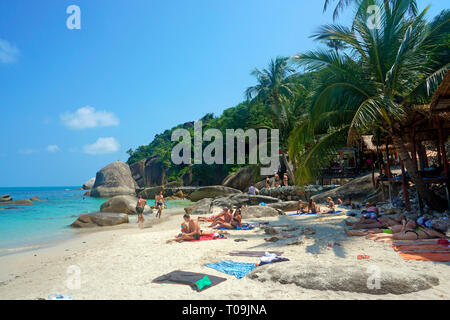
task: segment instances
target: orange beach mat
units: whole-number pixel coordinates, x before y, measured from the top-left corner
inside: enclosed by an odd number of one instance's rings
[[[403,252],[399,252],[399,255],[405,260],[413,260],[430,261],[434,261],[445,262],[450,261],[450,251],[448,252],[409,252],[407,253]]]
[[[401,252],[410,251],[426,250],[437,251],[449,251],[450,253],[450,248],[445,245],[435,244],[420,244],[418,245],[413,244],[409,245],[393,245],[394,250],[397,251],[403,251]]]

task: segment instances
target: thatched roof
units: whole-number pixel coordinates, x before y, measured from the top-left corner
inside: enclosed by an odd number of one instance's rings
[[[432,113],[434,114],[439,113],[450,113],[450,73],[448,70],[443,80],[434,94],[432,100],[430,104]]]

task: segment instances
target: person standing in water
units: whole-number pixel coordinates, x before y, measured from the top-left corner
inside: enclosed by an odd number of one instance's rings
[[[155,196],[155,205],[158,210],[157,214],[156,215],[157,218],[161,218],[163,202],[166,207],[167,207],[167,204],[164,198],[163,193],[161,190],[159,194]]]
[[[143,215],[146,204],[147,206],[147,201],[143,199],[141,195],[140,195],[137,203],[136,210],[138,214],[138,224],[139,228],[142,228],[145,220]]]

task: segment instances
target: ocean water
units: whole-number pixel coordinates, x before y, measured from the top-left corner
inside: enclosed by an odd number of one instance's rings
[[[26,188],[0,188],[0,195],[9,194],[15,200],[28,199],[34,196],[38,197],[43,201],[35,201],[33,206],[22,206],[16,205],[0,206],[0,254],[33,247],[42,244],[53,242],[56,240],[72,237],[76,234],[76,230],[70,228],[70,224],[76,220],[79,215],[99,210],[102,203],[108,199],[102,198],[83,197],[85,190],[76,190],[80,187],[28,187]],[[167,201],[169,208],[182,208],[190,203],[187,201]],[[17,207],[17,209],[1,210],[7,207]]]

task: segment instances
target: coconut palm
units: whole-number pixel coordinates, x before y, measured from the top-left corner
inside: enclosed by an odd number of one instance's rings
[[[299,135],[305,136],[304,132],[315,132],[317,126],[328,122],[333,133],[342,133],[348,124],[347,136],[349,141],[361,133],[377,129],[390,136],[396,149],[419,193],[429,206],[438,210],[446,209],[446,202],[429,190],[420,176],[406,147],[402,132],[401,123],[414,106],[429,101],[432,91],[436,89],[449,67],[450,58],[447,51],[435,49],[449,47],[450,11],[445,11],[431,23],[427,23],[424,16],[428,8],[411,18],[408,12],[416,1],[408,0],[386,1],[366,0],[357,2],[359,6],[351,28],[339,25],[322,26],[314,36],[318,40],[340,40],[349,46],[349,53],[338,53],[327,50],[318,50],[299,55],[296,59],[297,63],[312,70],[323,72],[325,76],[318,88],[311,109],[309,123]],[[378,5],[381,9],[381,29],[371,29],[367,22],[370,16],[366,9],[371,5]],[[344,116],[339,126],[335,118],[326,120],[326,115],[337,111],[351,115],[350,122]],[[332,138],[327,140],[323,138],[318,141],[324,146],[332,144]],[[301,165],[305,171],[308,165],[304,160]],[[317,148],[311,148],[310,153],[317,152]],[[306,159],[313,159],[312,155]]]
[[[250,74],[256,77],[258,83],[254,86],[250,87],[244,92],[247,99],[255,103],[262,103],[267,106],[272,115],[272,120],[273,128],[280,129],[280,147],[282,151],[282,160],[287,170],[289,178],[293,181],[295,177],[285,155],[287,148],[287,139],[290,132],[288,128],[293,127],[292,120],[293,110],[291,106],[294,105],[295,98],[301,88],[296,78],[295,69],[290,66],[288,57],[278,57],[274,60],[270,61],[268,69],[260,70],[256,69]]]

